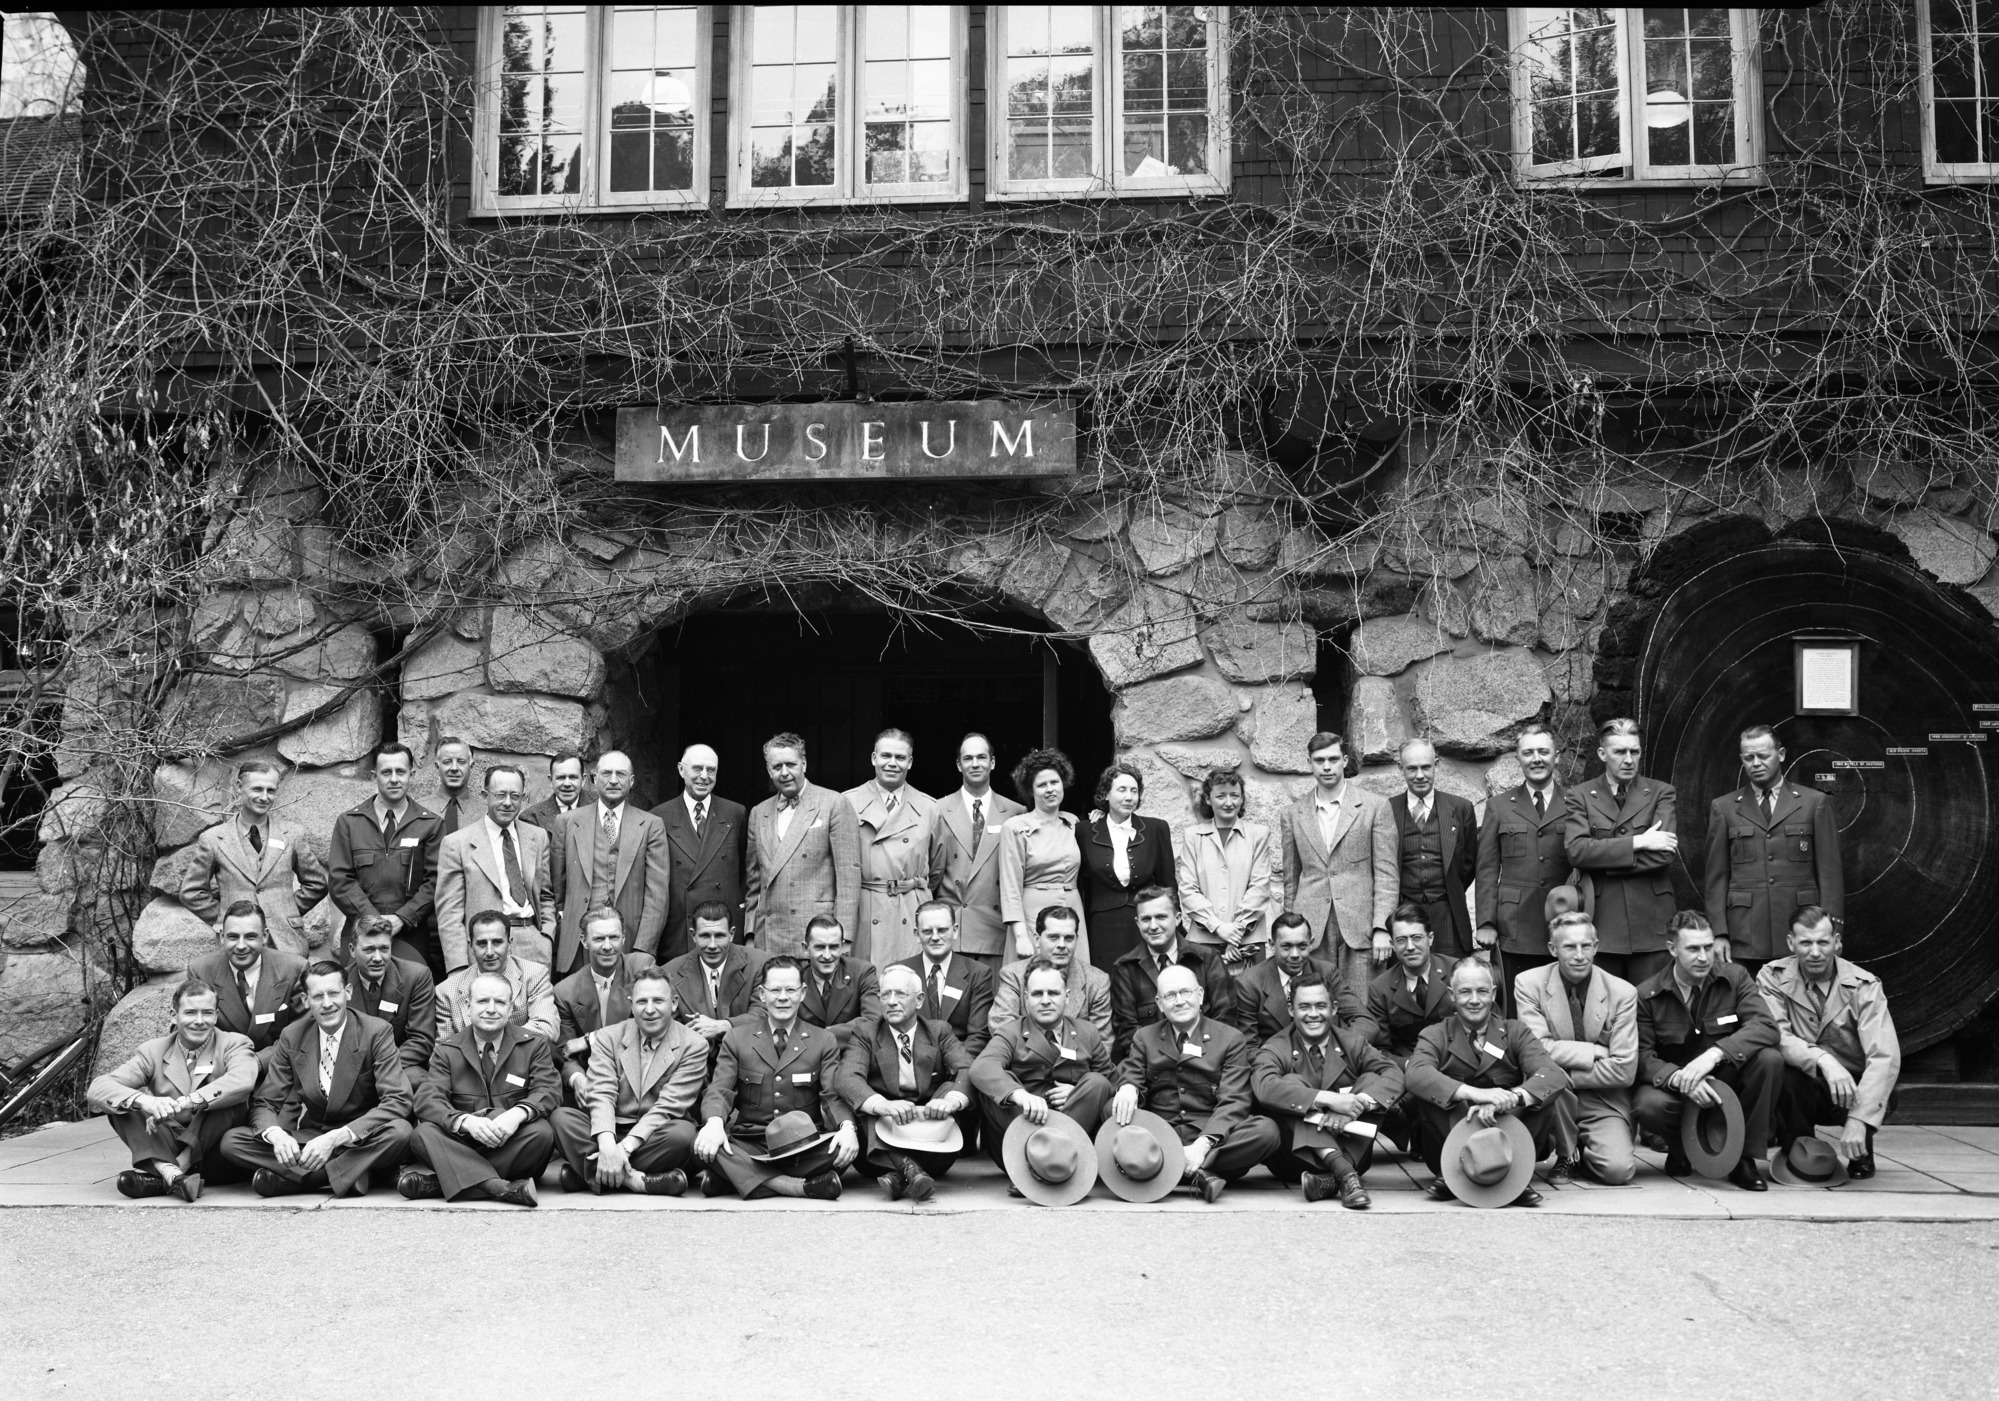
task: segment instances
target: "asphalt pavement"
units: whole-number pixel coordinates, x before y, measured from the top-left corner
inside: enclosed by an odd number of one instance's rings
[[[177,1212],[41,1208],[0,1215],[0,1271],[8,1299],[0,1329],[0,1395],[7,1397],[353,1398],[798,1397],[1053,1398],[1444,1397],[1941,1398],[1999,1395],[1999,1223],[1744,1221],[1563,1217],[1525,1211],[1360,1216],[1333,1208],[1275,1214],[957,1213],[601,1213],[301,1211]]]

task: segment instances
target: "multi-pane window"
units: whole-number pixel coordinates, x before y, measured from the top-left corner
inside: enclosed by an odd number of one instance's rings
[[[996,198],[1104,193],[1218,193],[1226,189],[1228,172],[1222,84],[1223,18],[1213,6],[1033,6],[1005,5],[989,9],[991,189]]]
[[[1529,178],[1582,177],[1603,181],[1756,179],[1760,145],[1753,11],[1712,7],[1652,7],[1640,9],[1582,6],[1518,8],[1512,12],[1517,166]]]
[[[1936,180],[1989,179],[1999,175],[1999,4],[1992,0],[1929,0],[1920,11],[1924,77],[1923,96],[1926,174]]]
[[[489,6],[482,35],[482,88],[476,136],[482,154],[477,204],[483,213],[519,210],[706,203],[706,130],[709,18],[706,6],[545,6]]]
[[[966,194],[964,96],[965,9],[961,6],[868,5],[742,7],[733,49],[736,80],[731,122],[736,144],[729,199],[739,205],[892,199],[899,202],[962,199]]]

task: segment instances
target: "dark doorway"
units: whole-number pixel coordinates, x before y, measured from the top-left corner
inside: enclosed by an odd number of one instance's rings
[[[1721,554],[1679,581],[1664,598],[1650,627],[1635,690],[1650,770],[1678,789],[1682,906],[1700,908],[1709,801],[1741,785],[1737,734],[1751,724],[1771,724],[1786,752],[1790,780],[1828,792],[1838,819],[1847,896],[1845,954],[1885,980],[1905,1048],[1936,1042],[1976,1014],[1999,985],[1999,768],[1990,743],[1962,738],[1989,733],[1981,723],[1999,710],[1999,637],[1990,621],[1951,597],[1908,564],[1867,550],[1799,541],[1774,541]],[[1798,715],[1795,707],[1793,647],[1798,634],[1831,631],[1860,638],[1857,716]]]
[[[705,742],[717,748],[721,763],[719,793],[750,806],[769,795],[761,764],[761,744],[774,733],[790,729],[807,741],[811,781],[839,791],[871,778],[867,753],[881,728],[902,727],[915,737],[914,786],[935,796],[956,789],[955,748],[963,734],[974,729],[989,736],[1001,769],[994,782],[1011,796],[1010,767],[1048,733],[1071,756],[1084,790],[1113,755],[1109,697],[1087,650],[1040,637],[1031,618],[1001,613],[981,615],[981,622],[1020,632],[996,632],[945,622],[914,623],[871,612],[727,612],[698,615],[667,631],[633,673],[635,701],[646,713],[622,717],[633,746],[648,792],[668,797],[680,788],[672,766],[686,743]],[[1087,811],[1088,792],[1072,793],[1072,809]]]

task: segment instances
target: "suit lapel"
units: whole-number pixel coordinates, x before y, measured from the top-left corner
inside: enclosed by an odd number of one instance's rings
[[[350,1100],[358,1074],[360,1061],[363,1053],[361,1030],[356,1017],[350,1013],[345,1024],[336,1056],[327,1102],[329,1110],[346,1105]],[[313,1068],[315,1083],[317,1078],[316,1062]],[[319,1049],[315,1042],[314,1051]]]
[[[898,1084],[899,1062],[894,1043],[894,1033],[885,1020],[877,1023],[875,1035],[875,1049],[876,1061],[883,1083],[891,1092],[891,1098],[900,1093]]]
[[[980,850],[984,832],[972,832],[969,812],[964,802],[962,788],[940,800],[940,816],[958,844],[966,853],[974,868],[979,864]],[[993,801],[990,795],[986,798],[986,808],[989,813]]]
[[[1327,850],[1328,859],[1332,850],[1336,849],[1357,817],[1360,804],[1350,781],[1343,785],[1331,843]],[[1315,816],[1313,826],[1317,825]]]
[[[1768,830],[1775,830],[1798,808],[1802,805],[1798,790],[1787,781],[1779,785],[1773,804],[1772,815],[1768,824]]]
[[[1294,803],[1293,830],[1300,834],[1306,844],[1317,856],[1319,866],[1328,864],[1329,854],[1320,833],[1315,802],[1316,787]]]
[[[1594,1041],[1600,1033],[1608,1014],[1608,993],[1603,974],[1593,969],[1589,986],[1585,994],[1584,1005],[1585,1026],[1581,1029],[1582,1035],[1579,1039]]]
[[[642,818],[628,801],[620,807],[617,861],[611,891],[613,904],[623,888],[627,877],[637,856],[638,834]]]
[[[1442,792],[1433,792],[1431,812],[1439,834],[1442,866],[1446,874],[1451,870],[1455,844],[1455,811],[1447,811]]]
[[[257,882],[260,887],[288,856],[292,835],[289,831],[281,833],[275,820],[266,822],[264,849],[256,861]]]
[[[773,867],[780,867],[789,860],[803,839],[805,833],[812,825],[817,807],[817,789],[807,785],[801,792],[783,837],[779,844]],[[774,806],[770,818],[774,835],[778,811]]]
[[[702,844],[694,832],[683,793],[672,799],[658,815],[662,821],[668,841],[691,863],[699,860]],[[714,824],[711,798],[710,832]]]
[[[1523,807],[1525,816],[1536,824],[1537,830],[1561,819],[1565,811],[1565,790],[1557,783],[1550,783],[1547,807],[1545,812],[1536,817],[1531,795],[1523,787],[1518,794],[1518,803]]]

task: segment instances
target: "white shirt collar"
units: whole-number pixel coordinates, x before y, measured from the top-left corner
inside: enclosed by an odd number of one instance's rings
[[[518,844],[517,834],[513,834],[512,827],[517,826],[518,822],[505,829],[501,828],[489,814],[483,814],[481,820],[486,830],[486,835],[497,848],[505,835],[512,835]],[[516,854],[520,854],[520,847],[516,843]]]
[[[1344,795],[1344,783],[1330,795],[1315,785],[1313,792],[1315,806],[1322,811],[1333,809],[1340,805]]]
[[[696,815],[697,803],[712,803],[712,795],[707,799],[698,799],[689,792],[683,792],[683,799],[691,821]]]

